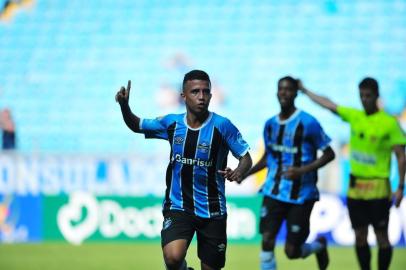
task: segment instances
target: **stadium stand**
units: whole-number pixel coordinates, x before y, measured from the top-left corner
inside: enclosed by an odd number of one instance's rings
[[[163,83],[177,90],[185,69],[196,67],[207,70],[223,89],[225,100],[219,110],[233,119],[237,119],[251,145],[260,140],[260,130],[265,119],[278,110],[275,95],[277,78],[287,74],[300,77],[311,87],[343,104],[360,106],[356,88],[360,79],[367,75],[375,76],[381,84],[384,107],[392,113],[401,115],[406,103],[406,52],[405,48],[406,26],[406,1],[336,1],[330,0],[308,1],[270,1],[262,2],[243,0],[233,1],[233,5],[216,1],[81,1],[36,1],[15,10],[0,20],[0,107],[10,107],[14,113],[19,132],[19,149],[24,152],[127,152],[136,147],[140,151],[149,151],[152,147],[128,132],[121,121],[118,107],[114,102],[115,91],[129,79],[133,79],[132,106],[141,116],[152,117],[165,113],[155,100]],[[347,130],[338,119],[302,98],[300,106],[318,116],[329,134],[339,141],[347,140]],[[189,59],[189,64],[170,63],[172,58],[179,53]],[[162,144],[151,144],[157,148]]]

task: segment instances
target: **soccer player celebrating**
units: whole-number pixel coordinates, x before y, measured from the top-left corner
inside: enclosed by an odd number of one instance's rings
[[[294,103],[298,90],[298,84],[296,80],[289,76],[280,79],[278,83],[277,97],[281,107],[281,111],[266,122],[263,134],[265,143],[265,152],[261,159],[252,167],[246,177],[267,167],[268,171],[266,180],[260,191],[264,196],[261,212],[260,229],[262,236],[262,250],[260,256],[262,270],[271,270],[276,269],[276,261],[274,253],[275,240],[283,221],[287,220],[287,236],[285,246],[285,253],[289,259],[305,258],[315,252],[320,269],[326,269],[329,262],[326,239],[322,236],[312,243],[304,243],[309,234],[309,221],[311,212],[315,202],[319,199],[319,193],[316,185],[317,181],[317,170],[335,158],[334,150],[329,145],[331,140],[324,132],[317,120],[307,113],[296,108]],[[318,159],[316,150],[321,150],[322,154]]]
[[[359,92],[363,110],[356,109],[337,105],[329,99],[318,95],[299,84],[300,90],[314,102],[338,115],[343,120],[349,123],[351,128],[350,151],[350,163],[351,169],[349,189],[347,195],[347,205],[351,222],[355,233],[355,247],[358,260],[361,270],[370,269],[371,252],[367,241],[368,233],[368,225],[373,225],[379,249],[378,256],[378,270],[389,269],[392,253],[392,248],[388,238],[388,225],[392,194],[389,181],[390,173],[391,154],[394,150],[397,159],[399,178],[399,184],[394,196],[395,207],[399,206],[403,197],[405,169],[406,168],[405,151],[406,137],[395,118],[378,108],[377,101],[379,97],[378,82],[372,78],[364,78],[359,85]]]
[[[201,261],[201,270],[208,270],[221,269],[225,264],[225,257],[227,241],[226,234],[226,218],[225,179],[240,183],[252,164],[251,158],[248,152],[249,147],[236,127],[227,119],[208,110],[211,97],[211,82],[207,73],[199,70],[193,70],[184,75],[182,96],[186,105],[186,113],[180,114],[171,114],[155,119],[141,119],[132,113],[128,104],[131,84],[129,80],[127,90],[122,86],[116,95],[116,101],[119,102],[125,123],[134,132],[144,134],[146,138],[154,138],[167,140],[171,148],[170,159],[166,174],[166,190],[163,205],[164,220],[161,235],[161,241],[166,268],[170,270],[180,270],[187,269],[185,258],[187,250],[195,232],[197,236],[198,256]],[[228,151],[240,160],[235,170],[226,167]]]

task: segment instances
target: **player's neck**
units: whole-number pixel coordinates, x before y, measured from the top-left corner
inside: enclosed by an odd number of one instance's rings
[[[287,107],[281,107],[281,110],[279,116],[280,120],[285,120],[289,118],[289,117],[295,113],[296,109],[296,107],[294,106],[291,106]]]
[[[199,114],[191,113],[193,112],[188,111],[186,117],[187,125],[192,128],[198,128],[202,126],[202,125],[206,120],[209,116],[209,111]]]
[[[379,109],[378,107],[374,107],[372,108],[367,109],[365,108],[364,110],[366,114],[367,115],[371,115],[376,113],[380,110]]]

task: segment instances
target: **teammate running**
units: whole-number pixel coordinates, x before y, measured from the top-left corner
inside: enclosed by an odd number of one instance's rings
[[[329,262],[326,239],[322,236],[312,243],[304,243],[309,234],[309,220],[314,204],[319,198],[319,193],[316,185],[317,181],[317,170],[334,159],[335,153],[329,145],[331,140],[324,132],[317,120],[307,113],[296,108],[294,102],[297,96],[298,85],[296,80],[289,76],[279,79],[277,95],[281,109],[280,113],[272,117],[266,122],[263,134],[265,143],[265,152],[261,159],[255,164],[246,176],[253,174],[267,167],[268,171],[266,180],[260,191],[264,197],[260,215],[260,231],[262,235],[262,250],[260,256],[262,270],[271,270],[276,269],[276,260],[274,252],[275,240],[283,221],[287,221],[287,236],[285,244],[285,253],[289,259],[305,258],[315,252],[320,269],[326,269]],[[321,150],[323,154],[317,158],[317,150]]]

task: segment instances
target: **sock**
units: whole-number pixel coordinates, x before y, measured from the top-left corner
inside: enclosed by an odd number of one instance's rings
[[[274,253],[273,251],[261,251],[260,255],[261,265],[261,270],[276,270],[276,262],[275,258]]]
[[[392,253],[392,247],[387,247],[385,248],[379,248],[378,253],[378,269],[381,270],[385,270],[389,269],[390,261],[391,263]]]
[[[370,267],[371,253],[369,245],[364,245],[366,246],[356,246],[356,253],[358,261],[359,264],[362,270],[370,270]]]
[[[301,250],[301,257],[304,258],[308,257],[310,254],[320,252],[318,251],[322,250],[324,246],[319,242],[317,241],[315,241],[311,243],[306,243],[302,245]]]

